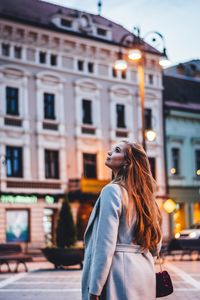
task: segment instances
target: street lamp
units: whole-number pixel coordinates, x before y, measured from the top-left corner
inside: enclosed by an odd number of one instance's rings
[[[114,63],[114,68],[117,70],[126,70],[128,65],[126,60],[123,59],[123,55],[122,48],[123,46],[129,49],[128,56],[129,60],[138,62],[138,70],[139,86],[139,90],[141,105],[142,137],[142,144],[144,149],[146,150],[146,138],[150,141],[154,141],[156,137],[156,133],[152,129],[148,130],[145,130],[145,116],[144,114],[145,110],[144,106],[145,98],[145,79],[144,75],[145,63],[145,51],[144,47],[146,44],[145,42],[146,38],[153,35],[151,38],[152,43],[154,44],[158,42],[158,40],[162,41],[162,51],[160,51],[160,58],[159,62],[160,66],[164,67],[169,66],[169,61],[166,50],[165,41],[163,35],[156,31],[152,31],[147,33],[143,39],[140,35],[140,30],[138,27],[134,27],[134,33],[128,33],[123,36],[120,41],[120,49],[118,53],[118,59]]]

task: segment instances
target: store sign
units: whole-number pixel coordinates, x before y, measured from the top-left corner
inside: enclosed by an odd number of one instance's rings
[[[5,203],[8,204],[6,203],[19,204],[37,204],[37,197],[35,196],[31,196],[15,195],[17,196],[13,195],[1,195],[0,197],[0,201],[1,203]]]
[[[54,204],[55,199],[53,198],[55,197],[47,195],[46,197],[45,195],[45,202],[48,204]]]

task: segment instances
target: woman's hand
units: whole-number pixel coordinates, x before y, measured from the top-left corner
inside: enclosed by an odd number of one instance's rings
[[[90,300],[99,300],[99,296],[91,294],[90,295]]]

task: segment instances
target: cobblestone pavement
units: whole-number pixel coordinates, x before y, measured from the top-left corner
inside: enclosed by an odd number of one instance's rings
[[[52,264],[46,262],[28,263],[29,268],[29,272],[27,273],[21,271],[17,274],[5,273],[5,268],[1,274],[0,272],[0,300],[76,300],[81,300],[80,291],[81,286],[80,285],[81,271],[77,268],[65,270],[54,270]],[[165,263],[163,268],[168,270],[172,278],[175,290],[174,294],[167,297],[161,298],[164,300],[200,300],[200,261],[177,261],[167,260]],[[158,264],[155,269],[159,269]]]

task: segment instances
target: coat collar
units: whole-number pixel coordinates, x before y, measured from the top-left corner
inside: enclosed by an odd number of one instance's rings
[[[89,234],[91,230],[89,229],[91,229],[97,213],[98,211],[99,206],[100,202],[100,196],[99,196],[96,202],[92,212],[89,219],[88,224],[85,231],[84,238],[85,245],[87,245]]]

